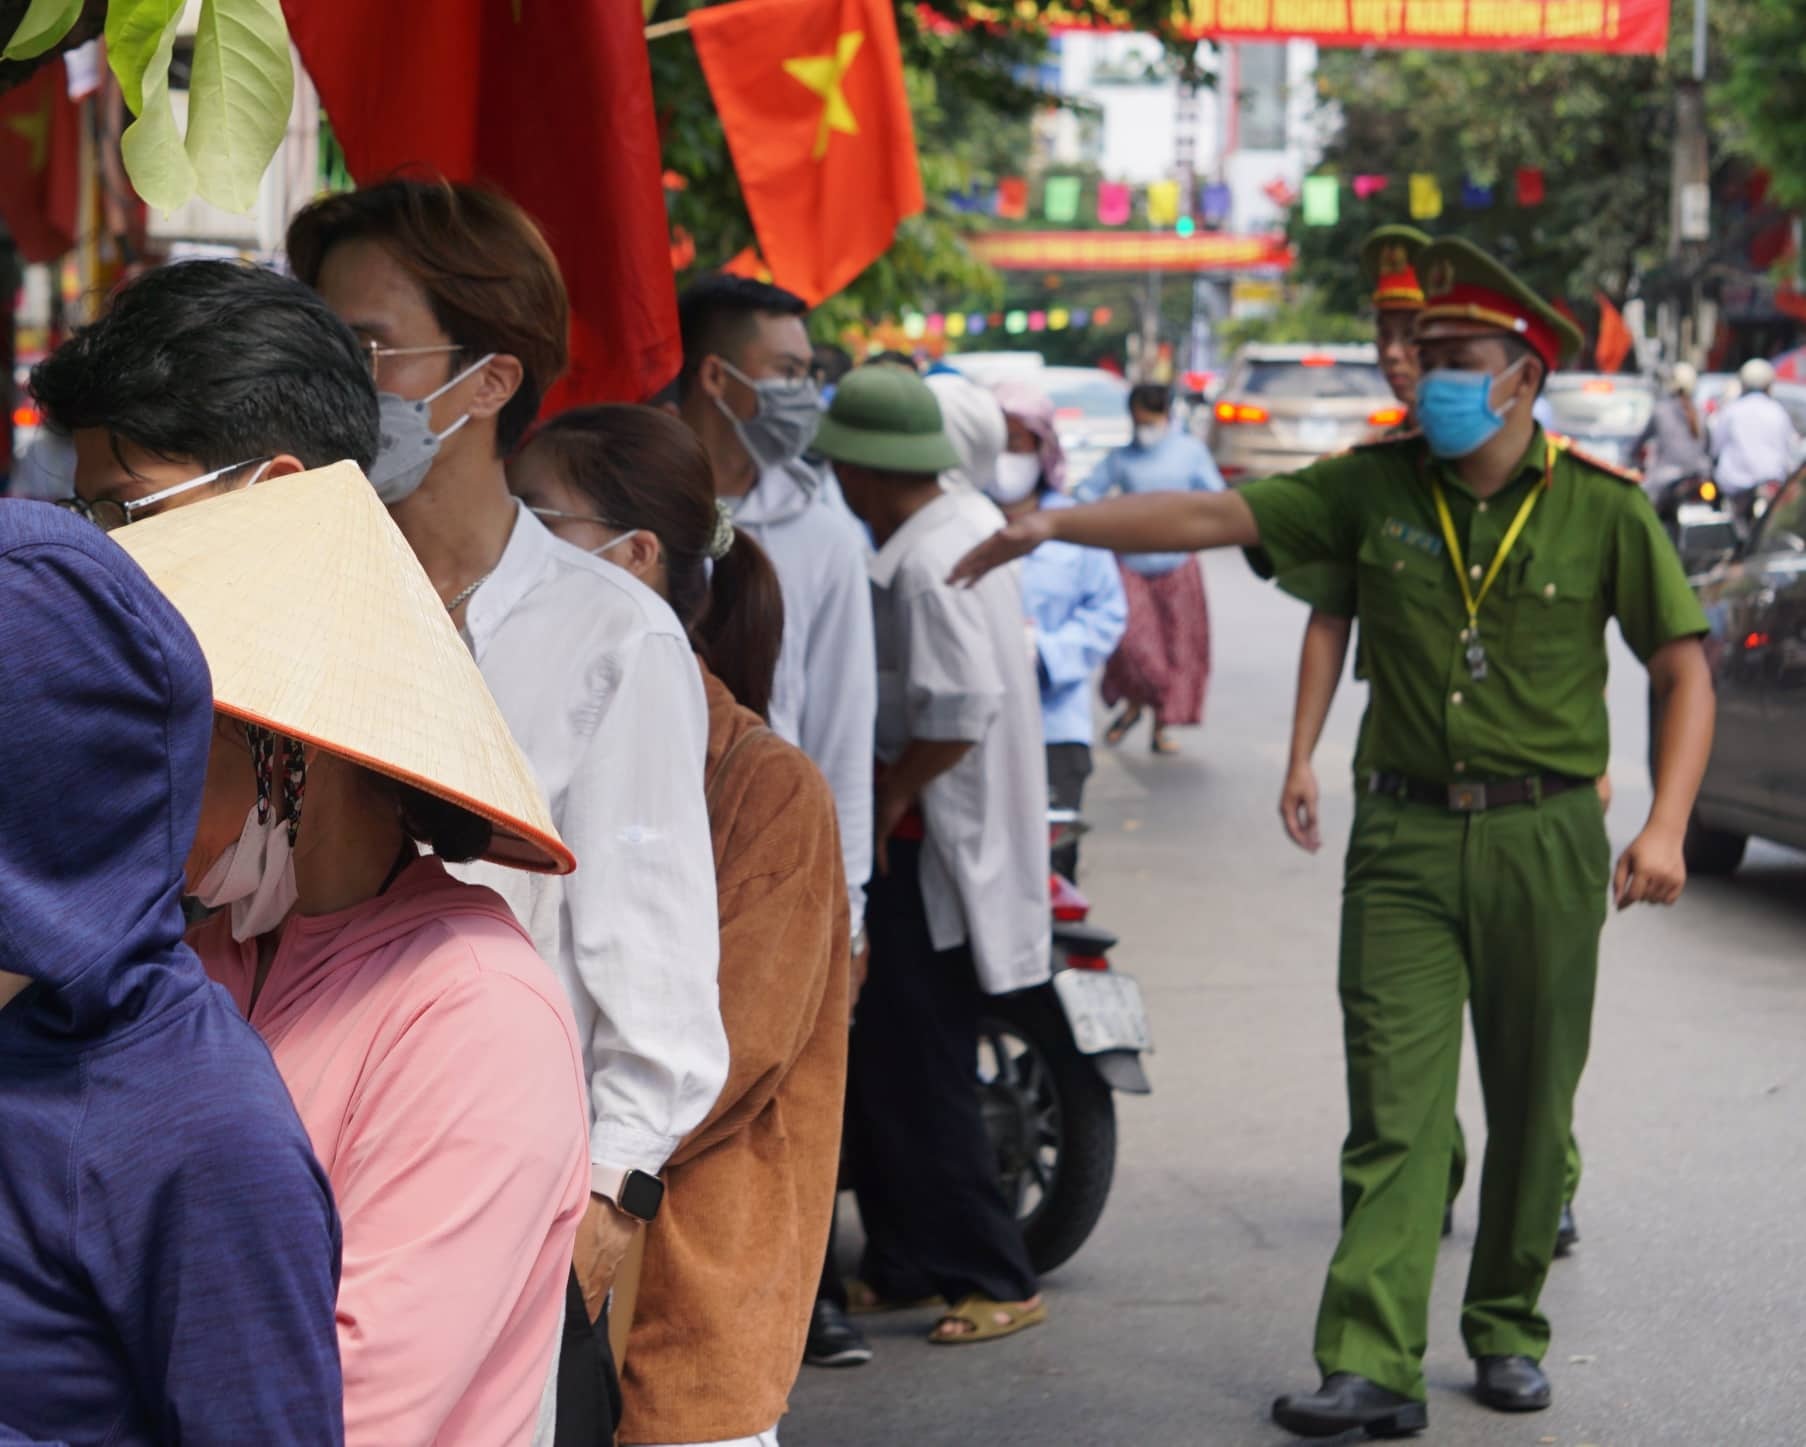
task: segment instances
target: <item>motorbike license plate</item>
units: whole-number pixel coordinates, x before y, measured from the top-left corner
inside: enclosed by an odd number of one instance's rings
[[[1066,969],[1055,974],[1053,981],[1078,1049],[1085,1055],[1120,1049],[1152,1051],[1151,1035],[1139,985],[1132,976],[1113,971]]]

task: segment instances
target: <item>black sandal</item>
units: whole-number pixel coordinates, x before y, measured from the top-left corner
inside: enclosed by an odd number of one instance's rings
[[[1126,736],[1139,722],[1144,710],[1140,705],[1129,705],[1122,710],[1106,731],[1105,738],[1107,745],[1115,747],[1121,744]]]

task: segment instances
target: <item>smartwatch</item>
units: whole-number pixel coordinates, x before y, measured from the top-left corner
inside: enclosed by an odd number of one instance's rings
[[[657,1176],[634,1169],[627,1169],[613,1194],[613,1200],[618,1209],[644,1223],[654,1221],[662,1202],[666,1186]]]

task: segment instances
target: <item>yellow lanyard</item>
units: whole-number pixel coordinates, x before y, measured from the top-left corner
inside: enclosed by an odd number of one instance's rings
[[[1470,640],[1477,640],[1479,609],[1501,570],[1513,546],[1521,534],[1552,473],[1556,450],[1553,443],[1546,440],[1546,470],[1542,485],[1532,487],[1503,538],[1477,593],[1471,589],[1466,565],[1457,537],[1450,511],[1439,478],[1431,477],[1431,488],[1441,527],[1468,615]]]

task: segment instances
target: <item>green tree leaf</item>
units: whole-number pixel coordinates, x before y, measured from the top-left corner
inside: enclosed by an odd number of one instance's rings
[[[31,59],[50,51],[71,31],[83,9],[83,0],[31,0],[31,4],[4,51],[4,58],[14,60]]]
[[[105,34],[110,67],[119,81],[126,104],[137,117],[121,138],[123,162],[134,187],[147,203],[166,213],[187,201],[194,193],[196,178],[175,119],[169,93],[169,68],[184,0],[110,0]]]
[[[284,135],[292,107],[294,82],[287,29],[277,0],[203,0],[195,41],[186,147],[202,197],[226,210],[247,212],[256,204],[259,182]]]

